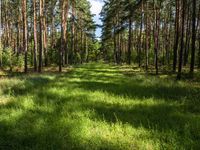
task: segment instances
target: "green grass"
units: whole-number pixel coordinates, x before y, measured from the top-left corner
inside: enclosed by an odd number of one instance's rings
[[[6,150],[13,149],[55,150],[74,149],[123,149],[146,149],[150,150],[159,149],[179,149],[200,149],[200,83],[191,80],[175,81],[173,76],[167,75],[161,75],[157,77],[153,75],[146,75],[136,68],[132,68],[125,66],[118,67],[110,65],[90,63],[91,64],[77,66],[67,72],[61,74],[55,73],[50,73],[22,75],[15,75],[11,77],[3,77],[0,81],[0,149]]]

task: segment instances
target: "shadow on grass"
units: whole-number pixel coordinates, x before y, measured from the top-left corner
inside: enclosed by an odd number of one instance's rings
[[[130,83],[130,84],[127,82],[122,80],[117,83],[108,83],[91,81],[73,82],[71,82],[77,85],[77,86],[86,90],[93,91],[101,91],[116,95],[117,96],[123,96],[131,98],[141,99],[154,98],[160,100],[164,100],[181,101],[187,99],[198,98],[199,95],[200,97],[199,88],[195,89],[196,88],[192,89],[185,87],[179,87],[173,86],[175,87],[170,87],[155,85],[148,86],[142,85],[139,82],[141,81],[135,81],[135,83]],[[196,97],[193,96],[195,95]]]
[[[100,122],[105,122],[110,125],[119,123],[131,125],[134,128],[143,128],[150,131],[153,140],[169,145],[180,147],[187,149],[199,149],[200,132],[200,118],[195,114],[198,112],[191,113],[183,108],[184,106],[180,105],[182,101],[186,100],[193,107],[192,99],[199,99],[199,88],[195,88],[175,86],[166,86],[157,84],[145,85],[140,78],[134,79],[120,76],[118,70],[104,70],[98,69],[95,65],[87,66],[85,70],[78,70],[73,72],[60,74],[52,74],[52,78],[42,76],[16,77],[24,81],[23,86],[14,85],[11,89],[13,95],[20,101],[13,101],[4,105],[0,105],[1,116],[8,118],[0,120],[0,149],[91,149],[120,149],[120,142],[115,142],[111,143],[105,139],[94,140],[85,138],[85,132],[83,128],[87,126],[86,119],[97,120]],[[89,94],[97,91],[104,92],[115,96],[126,97],[132,100],[143,100],[153,98],[162,102],[150,105],[138,104],[129,106],[125,105],[110,104],[106,102],[97,101],[93,101]],[[32,97],[33,104],[27,108],[23,106],[23,97],[28,95]],[[70,88],[65,94],[55,93],[47,90],[50,88],[57,88],[59,91],[66,87]],[[79,89],[83,90],[86,94],[74,94],[66,93]],[[7,95],[10,89],[6,89],[2,92]],[[95,112],[86,116],[88,111]],[[80,81],[71,81],[71,79],[80,79]],[[177,104],[172,104],[169,102],[177,102]],[[121,149],[128,148],[127,144],[126,147],[121,147]],[[11,116],[17,114],[19,114],[15,117]]]

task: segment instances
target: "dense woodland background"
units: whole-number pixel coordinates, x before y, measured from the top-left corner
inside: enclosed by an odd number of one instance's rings
[[[0,149],[7,150],[19,149],[24,150],[64,150],[68,149],[77,150],[131,150],[135,149],[148,150],[200,150],[200,0],[104,0],[104,5],[100,14],[101,24],[96,24],[93,15],[90,10],[90,2],[86,0],[0,0],[1,9],[0,14],[1,21],[0,28],[0,137]],[[102,29],[102,36],[98,38],[94,31],[98,28]]]
[[[177,78],[180,79],[183,68],[187,70],[192,75],[195,69],[200,67],[200,4],[199,0],[121,0],[106,0],[101,13],[101,19],[104,25],[95,25],[90,10],[90,3],[86,0],[18,0],[14,1],[10,0],[5,0],[1,2],[1,43],[0,66],[10,66],[10,71],[15,65],[24,66],[24,71],[27,72],[28,68],[34,66],[34,71],[41,72],[43,67],[55,64],[59,65],[59,71],[62,71],[62,66],[66,66],[72,64],[80,63],[102,59],[109,62],[114,62],[118,64],[125,63],[129,64],[138,62],[138,66],[145,68],[147,72],[153,69],[152,66],[155,66],[155,71],[157,75],[160,71],[173,71],[174,73],[178,70]],[[102,27],[102,36],[100,41],[95,38],[95,27]]]

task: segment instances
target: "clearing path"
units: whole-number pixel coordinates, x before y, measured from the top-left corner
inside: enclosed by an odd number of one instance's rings
[[[60,74],[54,73],[45,73],[41,75],[36,74],[25,76],[18,76],[11,78],[0,79],[0,149],[33,149],[37,150],[50,149],[62,150],[67,149],[123,149],[200,149],[200,112],[199,102],[200,92],[200,88],[199,84],[191,84],[183,81],[179,82],[173,81],[170,77],[166,76],[154,77],[156,76],[147,76],[136,69],[132,69],[126,66],[119,67],[100,63],[91,63],[84,65],[76,66],[72,71]]]

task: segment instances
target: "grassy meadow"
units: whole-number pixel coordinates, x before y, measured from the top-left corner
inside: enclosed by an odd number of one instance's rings
[[[174,75],[160,74],[158,78],[154,74],[147,75],[135,67],[109,65],[101,63],[88,63],[90,64],[78,65],[70,69],[66,69],[63,74],[47,71],[42,74],[30,74],[26,75],[20,74],[15,74],[9,75],[1,73],[0,84],[0,149],[5,150],[64,150],[68,149],[93,150],[138,150],[157,150],[161,149],[178,150],[190,149],[200,150],[200,81],[185,79],[181,81],[176,81]]]

